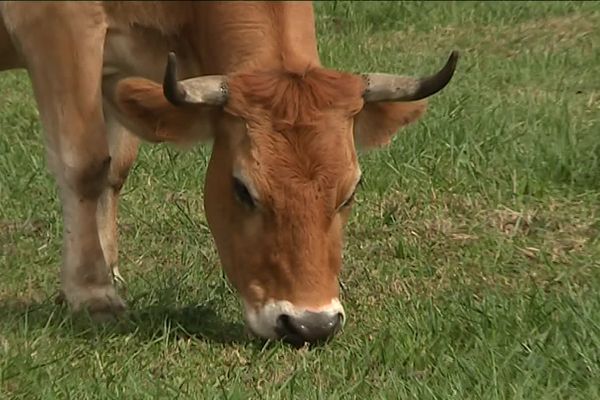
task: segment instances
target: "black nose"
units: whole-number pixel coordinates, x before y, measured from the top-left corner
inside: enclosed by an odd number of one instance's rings
[[[292,344],[302,346],[305,342],[314,343],[324,341],[332,337],[341,327],[343,320],[343,315],[340,313],[333,314],[327,313],[305,312],[295,317],[285,314],[280,315],[277,320],[277,330],[282,339]]]

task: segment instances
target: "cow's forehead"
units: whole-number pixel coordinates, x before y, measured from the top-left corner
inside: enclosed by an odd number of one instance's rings
[[[267,120],[265,124],[248,124],[246,130],[249,143],[248,150],[250,159],[266,173],[271,176],[278,176],[282,170],[291,170],[300,177],[312,179],[318,176],[335,177],[344,174],[349,168],[353,168],[356,162],[356,155],[353,144],[351,119],[336,115],[321,116],[313,126],[292,127],[288,130],[282,131],[275,130]]]
[[[303,127],[313,128],[327,124],[327,120],[322,116],[337,111],[341,115],[351,115],[357,113],[362,106],[362,93],[364,89],[364,83],[361,78],[350,74],[320,68],[316,68],[302,73],[303,74],[287,71],[272,71],[243,74],[232,76],[228,83],[230,92],[227,108],[235,114],[250,119],[260,118],[265,119],[278,131],[301,131]]]

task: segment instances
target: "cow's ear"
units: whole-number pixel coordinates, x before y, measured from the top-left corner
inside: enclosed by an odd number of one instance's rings
[[[427,106],[427,99],[413,102],[382,102],[366,103],[363,108],[355,118],[354,131],[354,137],[357,148],[364,149],[369,149],[381,147],[389,145],[393,137],[399,129],[418,120],[425,113]]]
[[[154,143],[167,142],[182,146],[187,146],[194,143],[210,139],[213,132],[211,121],[217,108],[206,105],[190,105],[174,106],[165,98],[162,86],[150,80],[139,78],[128,78],[120,81],[117,85],[115,94],[117,107],[126,116],[128,128],[143,140]]]

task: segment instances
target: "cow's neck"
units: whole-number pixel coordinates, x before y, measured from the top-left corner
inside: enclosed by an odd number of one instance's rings
[[[311,2],[283,3],[256,3],[234,2],[216,3],[197,3],[197,21],[189,29],[196,30],[191,35],[196,38],[195,45],[204,74],[225,74],[242,70],[257,70],[283,68],[294,70],[301,70],[307,67],[320,65],[317,49],[313,11]]]

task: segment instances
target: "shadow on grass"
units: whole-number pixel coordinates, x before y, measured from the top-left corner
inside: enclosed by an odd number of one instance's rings
[[[4,329],[28,331],[44,330],[63,337],[94,338],[98,336],[132,335],[142,340],[150,341],[162,338],[173,340],[188,338],[203,340],[226,345],[241,344],[250,344],[253,340],[245,333],[243,323],[224,320],[210,304],[202,305],[191,305],[175,308],[166,306],[153,306],[142,308],[130,307],[126,314],[117,320],[103,323],[94,322],[87,314],[73,315],[66,306],[57,304],[53,299],[38,301],[8,300],[0,299],[0,328]]]

